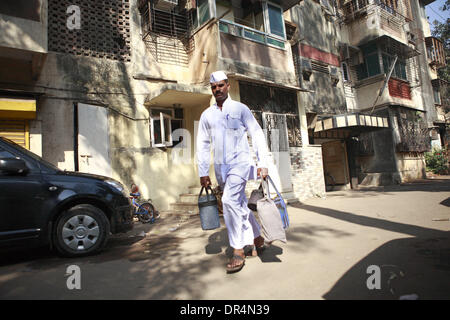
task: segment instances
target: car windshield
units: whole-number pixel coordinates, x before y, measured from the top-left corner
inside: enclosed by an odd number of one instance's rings
[[[28,150],[11,140],[3,137],[0,137],[1,140],[8,144],[17,149],[19,149],[19,151],[36,160],[41,164],[45,165],[47,167],[55,170],[60,171],[60,169],[54,165],[47,161],[43,159],[43,158]]]

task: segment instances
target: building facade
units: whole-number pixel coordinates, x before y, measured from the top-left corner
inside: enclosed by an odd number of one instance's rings
[[[325,178],[328,186],[355,187],[362,185],[381,185],[404,182],[412,179],[425,178],[424,152],[429,151],[432,144],[431,139],[436,139],[436,131],[444,132],[445,122],[434,97],[436,93],[436,68],[445,65],[444,53],[438,39],[431,37],[429,25],[425,15],[424,2],[413,0],[386,1],[382,0],[340,1],[336,2],[305,0],[291,10],[292,20],[299,25],[300,34],[292,50],[297,61],[296,67],[300,85],[312,91],[302,93],[307,116],[310,140],[314,143],[322,145]]]
[[[214,102],[208,83],[210,72],[224,69],[230,80],[232,98],[247,104],[266,133],[273,161],[269,171],[286,199],[298,200],[325,195],[326,185],[351,187],[366,183],[384,184],[422,176],[424,171],[423,151],[429,146],[429,128],[441,128],[433,91],[437,85],[429,59],[443,59],[437,54],[430,54],[439,44],[430,34],[426,19],[420,15],[425,4],[416,0],[400,0],[394,3],[354,1],[338,3],[303,1],[139,0],[7,0],[0,5],[0,135],[11,138],[60,168],[110,176],[128,186],[136,182],[145,198],[151,198],[159,210],[195,210],[195,205],[188,204],[199,183],[195,158],[196,126],[203,111]],[[379,93],[394,60],[396,64],[383,92]]]

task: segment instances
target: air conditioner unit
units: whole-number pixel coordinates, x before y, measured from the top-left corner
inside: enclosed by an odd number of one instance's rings
[[[349,60],[350,58],[350,49],[348,45],[349,44],[341,44],[340,47],[340,52],[341,60],[344,61]]]
[[[329,69],[330,77],[333,78],[338,78],[339,80],[340,75],[338,67],[332,66],[330,64]]]
[[[158,0],[156,1],[155,2],[155,8],[164,11],[169,11],[173,10],[174,7],[178,5],[178,0]]]
[[[305,57],[300,57],[300,69],[304,80],[309,80],[310,77],[313,71],[312,66],[310,59],[304,58]]]
[[[413,44],[415,45],[416,43],[416,37],[414,33],[407,31],[406,33],[408,41]]]
[[[330,65],[329,68],[330,77],[332,82],[332,85],[335,87],[339,81],[340,79],[340,73],[338,68]]]
[[[312,71],[312,65],[310,59],[302,57],[300,59],[300,65],[302,72],[305,71],[313,72]]]

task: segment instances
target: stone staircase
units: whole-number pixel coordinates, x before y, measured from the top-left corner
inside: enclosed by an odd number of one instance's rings
[[[188,189],[188,193],[180,194],[178,201],[169,205],[169,209],[161,211],[160,214],[167,216],[180,216],[191,217],[199,215],[198,200],[198,196],[200,192],[201,188],[200,186],[190,186]],[[281,193],[286,203],[291,203],[299,201],[291,191],[287,193]],[[250,197],[251,190],[255,189],[254,185],[249,185],[246,191],[247,198]]]
[[[188,193],[184,194],[180,194],[177,202],[170,204],[168,210],[161,211],[161,214],[166,215],[195,216],[199,214],[198,201],[198,196],[200,192],[201,188],[200,186],[192,186],[188,188]]]

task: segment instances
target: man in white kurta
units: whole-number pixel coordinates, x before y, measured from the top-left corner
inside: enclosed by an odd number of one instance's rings
[[[252,212],[247,206],[247,199],[245,193],[245,187],[248,179],[255,179],[256,173],[247,138],[248,133],[252,139],[252,144],[258,159],[258,171],[264,179],[268,175],[267,164],[269,153],[263,131],[247,106],[228,97],[229,82],[224,72],[219,71],[211,74],[210,83],[216,102],[202,113],[198,129],[197,142],[197,157],[200,180],[201,185],[205,187],[211,184],[209,176],[211,146],[213,147],[215,172],[217,180],[223,191],[222,201],[223,205],[223,214],[228,233],[230,245],[234,250],[233,258],[227,266],[229,272],[239,271],[243,266],[245,256],[243,246],[255,244],[260,247],[264,242],[260,234],[260,228]]]

